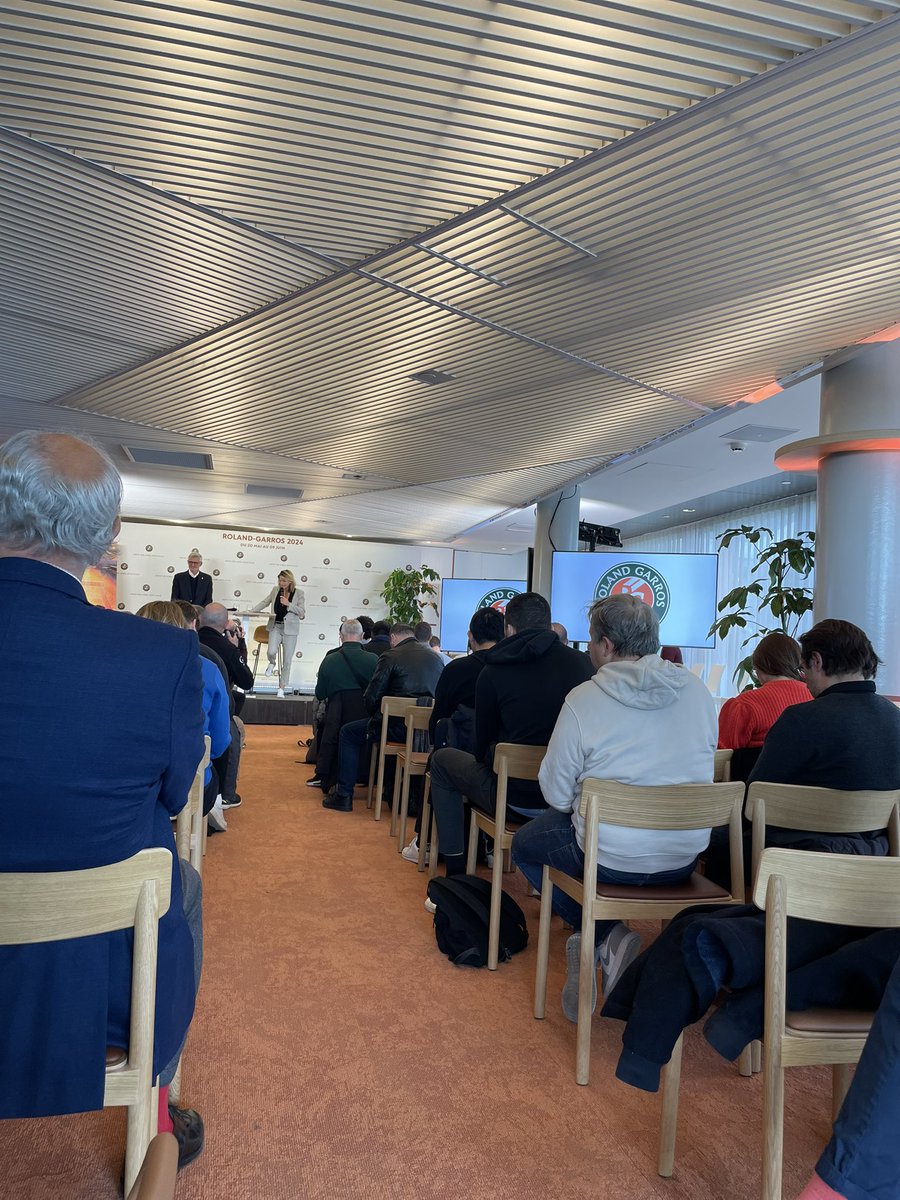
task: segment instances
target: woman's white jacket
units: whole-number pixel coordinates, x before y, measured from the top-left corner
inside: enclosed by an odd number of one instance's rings
[[[294,634],[299,633],[299,621],[305,618],[305,596],[302,590],[296,589],[292,598],[286,606],[287,610],[283,623],[285,634]],[[270,592],[267,597],[252,609],[249,611],[260,612],[272,606],[280,592],[280,588],[276,585]],[[273,611],[267,622],[267,628],[270,632],[275,626],[274,607]]]

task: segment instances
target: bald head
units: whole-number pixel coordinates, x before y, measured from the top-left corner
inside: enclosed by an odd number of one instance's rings
[[[36,558],[73,570],[98,563],[118,535],[122,487],[117,470],[101,450],[70,434],[27,431],[13,436],[0,449],[0,555]]]
[[[224,633],[226,627],[229,619],[227,610],[224,605],[214,602],[204,607],[201,613],[199,621],[200,627],[209,627],[219,632]]]

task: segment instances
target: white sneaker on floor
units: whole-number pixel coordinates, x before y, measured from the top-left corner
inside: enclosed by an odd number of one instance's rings
[[[285,698],[285,692],[283,688],[279,688],[277,691],[277,698]]]
[[[602,974],[602,983],[604,999],[608,997],[615,987],[618,980],[627,968],[640,954],[641,944],[639,935],[629,930],[623,922],[619,921],[598,949],[598,958]]]
[[[271,677],[275,672],[275,664],[269,663],[266,668],[265,673],[266,677]]]
[[[434,914],[437,910],[437,906],[430,898],[426,898],[424,904],[425,910],[431,914]]]
[[[409,844],[401,850],[401,857],[410,862],[418,863],[419,855],[419,850],[418,837],[416,836]],[[426,850],[425,859],[425,863],[428,864],[429,860],[428,852]]]
[[[216,799],[215,804],[208,814],[207,818],[209,823],[213,829],[219,832],[223,832],[227,831],[227,825],[224,814],[223,803],[223,798],[220,793]]]
[[[575,932],[566,941],[566,954],[567,976],[561,995],[561,1003],[564,1014],[570,1022],[577,1023],[580,974],[581,932]],[[599,948],[595,947],[592,989],[591,1014],[595,1011],[597,1001],[596,970]]]

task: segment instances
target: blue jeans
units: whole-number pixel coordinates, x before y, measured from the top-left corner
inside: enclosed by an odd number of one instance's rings
[[[584,855],[576,840],[571,814],[549,808],[522,827],[514,836],[511,851],[513,861],[534,889],[540,890],[542,882],[542,868],[546,864],[579,880],[583,879]],[[665,885],[683,881],[691,875],[695,865],[693,861],[683,868],[655,873],[622,872],[598,864],[597,877],[598,883],[633,885]],[[580,930],[582,921],[582,908],[578,903],[559,889],[553,888],[552,908],[564,921]],[[596,921],[595,936],[597,945],[605,939],[618,922],[614,921]]]
[[[848,1200],[896,1200],[900,1175],[900,1140],[897,1135],[897,1112],[900,1105],[900,965],[899,961],[889,979],[853,1080],[834,1125],[832,1138],[816,1167],[816,1172],[826,1184]]]
[[[342,796],[352,797],[355,786],[359,780],[360,765],[363,751],[368,741],[369,719],[364,719],[350,722],[342,726],[339,735],[336,791]]]

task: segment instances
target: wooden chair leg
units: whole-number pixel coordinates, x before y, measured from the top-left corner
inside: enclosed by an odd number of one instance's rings
[[[752,1069],[754,1074],[760,1073],[762,1069],[762,1042],[759,1040],[755,1040],[751,1043],[752,1059]]]
[[[135,1102],[127,1107],[126,1145],[124,1179],[124,1189],[126,1196],[132,1187],[140,1169],[151,1138],[151,1118],[156,1121],[158,1105],[158,1088],[145,1089]]]
[[[476,810],[472,808],[470,817],[469,832],[469,840],[466,869],[468,874],[474,874],[476,870],[479,827],[477,823]]]
[[[374,787],[378,752],[378,743],[373,743],[371,750],[367,797],[367,809],[373,808]]]
[[[169,1098],[170,1102],[177,1105],[180,1098],[181,1088],[182,1056],[180,1056],[176,1070],[173,1078],[169,1085]]]
[[[534,1008],[535,1019],[544,1019],[546,1006],[551,921],[552,913],[552,897],[553,887],[549,878],[549,866],[544,866],[543,870],[536,968]]]
[[[492,873],[490,907],[489,914],[488,969],[492,971],[497,971],[499,955],[499,931],[502,899],[503,871],[503,856],[500,852],[499,841],[495,846]]]
[[[669,1062],[664,1069],[662,1076],[661,1117],[658,1174],[668,1179],[673,1174],[674,1166],[683,1046],[683,1034],[676,1042]]]
[[[841,1063],[832,1065],[832,1119],[836,1120],[849,1088],[852,1077],[852,1064]]]
[[[739,1074],[743,1077],[751,1077],[753,1073],[753,1042],[746,1044],[739,1057],[738,1062]]]
[[[764,1070],[764,1114],[762,1200],[782,1200],[783,1136],[784,1106],[784,1070],[779,1059],[779,1049],[776,1038],[764,1042],[765,1065]]]
[[[430,774],[426,773],[424,779],[419,840],[419,850],[417,868],[418,872],[425,872],[427,848],[431,839],[430,778]]]
[[[399,758],[395,755],[395,766],[394,781],[392,793],[390,833],[392,837],[396,836],[399,823],[399,801],[402,779],[404,772],[400,764]]]
[[[589,1081],[593,990],[596,985],[596,971],[594,959],[595,923],[593,918],[582,921],[581,951],[576,1042],[576,1082],[580,1085],[587,1085]]]
[[[386,754],[379,752],[375,791],[374,818],[377,822],[381,820],[382,803],[384,776],[384,766]]]
[[[403,773],[403,779],[401,787],[399,814],[399,826],[397,840],[398,853],[402,852],[406,838],[408,822],[409,798],[411,771],[407,768]]]

